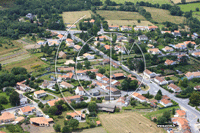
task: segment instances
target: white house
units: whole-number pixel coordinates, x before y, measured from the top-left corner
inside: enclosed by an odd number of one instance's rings
[[[162,50],[166,52],[170,52],[174,51],[174,49],[168,46],[166,46],[166,47],[162,49]]]
[[[171,83],[167,86],[168,88],[169,89],[175,92],[181,92],[181,88],[172,83]]]
[[[40,91],[36,91],[35,90],[34,95],[36,98],[40,98],[46,96],[47,95],[45,91],[43,90],[38,90]]]
[[[175,65],[176,63],[176,61],[171,60],[167,59],[164,64],[167,65]]]
[[[72,118],[73,119],[77,119],[75,120],[82,121],[80,120],[85,119],[85,114],[82,113],[82,111],[76,111],[72,113],[71,111],[71,113],[67,113],[68,116],[69,114]]]
[[[111,30],[117,30],[118,31],[119,30],[119,26],[109,26],[108,29]]]
[[[128,26],[122,26],[121,29],[121,31],[131,31],[132,29],[132,27]]]
[[[145,35],[140,35],[139,37],[138,35],[138,40],[141,41],[147,41],[148,39],[149,38]]]
[[[154,55],[156,54],[160,54],[161,52],[158,48],[154,48],[152,49],[148,49],[148,53],[150,53]]]
[[[181,37],[181,35],[180,31],[176,30],[173,30],[175,31],[171,33],[176,37],[179,36]]]
[[[171,34],[171,31],[161,31],[162,34],[168,33]]]
[[[60,84],[60,87],[65,88],[74,88],[74,86],[66,82],[62,81]]]
[[[159,27],[155,26],[148,26],[148,30],[154,31],[155,30]]]
[[[78,45],[74,45],[74,49],[75,51],[79,51],[81,48],[82,47]]]
[[[188,80],[190,80],[194,78],[200,78],[200,72],[198,71],[196,72],[188,72],[184,75],[186,76]]]
[[[96,79],[100,81],[104,78],[105,78],[107,77],[101,74],[102,73],[97,73],[96,75]]]
[[[132,97],[141,102],[147,102],[149,100],[147,98],[136,92],[135,91],[132,95]]]
[[[154,79],[155,82],[160,85],[164,85],[168,83],[164,78],[156,76]]]
[[[86,54],[83,54],[83,57],[88,58],[86,59],[90,60],[95,58],[95,56],[88,53],[84,53]]]
[[[163,99],[160,101],[160,105],[161,103],[164,107],[168,107],[173,105],[173,104],[170,100],[164,99]]]
[[[196,57],[200,57],[200,52],[194,52],[193,51],[192,56]]]
[[[66,45],[69,47],[74,47],[74,43],[72,39],[68,38],[66,40]]]
[[[85,95],[85,91],[84,90],[81,86],[77,86],[76,91],[75,89],[75,94],[78,95]]]
[[[179,43],[173,47],[176,49],[178,49],[182,50],[187,48],[187,45],[183,43]]]
[[[138,26],[134,27],[135,32],[136,31],[140,30],[143,31],[148,29],[148,26]]]
[[[156,73],[149,71],[151,70],[146,69],[145,71],[144,69],[144,76],[149,77],[147,78],[152,78],[156,76]]]

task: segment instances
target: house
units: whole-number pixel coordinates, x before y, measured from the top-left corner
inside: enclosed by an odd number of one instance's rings
[[[111,30],[117,30],[118,31],[119,30],[119,26],[109,26],[108,29]]]
[[[65,27],[69,29],[70,28],[74,29],[72,28],[76,28],[76,25],[68,25]]]
[[[92,89],[88,91],[91,96],[96,96],[100,95],[99,91],[96,89]]]
[[[147,98],[140,94],[136,92],[133,92],[132,97],[137,100],[141,102],[147,102],[149,100]]]
[[[200,72],[198,71],[196,72],[187,72],[185,75],[188,80],[190,80],[194,78],[200,78]]]
[[[200,57],[200,52],[193,52],[191,55],[195,57]]]
[[[35,107],[26,106],[21,108],[20,107],[20,111],[21,111],[23,115],[29,115],[27,114],[32,113],[37,110],[36,109]]]
[[[188,44],[191,44],[193,46],[197,44],[193,41],[185,41],[184,44],[186,44],[188,47]]]
[[[110,45],[106,45],[103,47],[107,50],[108,50],[112,47]]]
[[[187,48],[187,45],[183,43],[179,43],[173,47],[176,49],[178,49],[182,50]]]
[[[113,73],[113,78],[116,79],[121,79],[125,77],[123,73],[115,73],[114,75]]]
[[[171,34],[171,31],[161,31],[162,34],[169,33],[167,34]]]
[[[93,25],[95,21],[96,20],[92,19],[89,21],[89,23],[93,23]]]
[[[36,91],[35,90],[34,95],[36,98],[40,98],[46,96],[47,95],[45,91],[43,90],[38,90],[40,91]]]
[[[60,99],[65,100],[67,100],[70,104],[73,100],[74,101],[77,103],[81,102],[83,100],[82,95],[73,95],[75,96],[70,96],[63,98]]]
[[[121,31],[131,31],[132,29],[132,27],[128,26],[122,26],[121,29]]]
[[[197,33],[193,33],[191,36],[192,40],[194,40],[198,38],[198,34]],[[190,37],[190,34],[187,34],[187,37]]]
[[[160,54],[161,52],[158,48],[154,48],[152,49],[148,49],[148,53],[155,55],[156,54]]]
[[[40,45],[44,45],[46,43],[43,41],[37,41],[37,44]]]
[[[66,40],[66,46],[70,47],[74,47],[74,43],[72,39],[68,38]]]
[[[85,117],[85,113],[84,115],[81,111],[76,111],[74,112],[66,113],[66,115],[70,115],[73,119],[75,119],[79,121],[85,119],[86,115]]]
[[[17,82],[16,85],[16,89],[21,90],[25,92],[27,92],[31,90],[31,88],[23,83],[27,82],[25,81],[21,81],[23,82]]]
[[[60,58],[66,59],[67,55],[62,51],[60,51],[58,55],[59,59]]]
[[[30,118],[30,123],[33,124],[40,126],[50,126],[50,123],[54,122],[53,121],[53,119],[52,118],[38,117],[33,117],[35,118]]]
[[[161,104],[165,107],[168,107],[173,105],[173,103],[169,100],[165,99],[161,99],[160,104]]]
[[[47,42],[49,46],[54,46],[54,43],[57,47],[59,44],[59,40],[53,39],[54,40],[50,40]]]
[[[65,60],[67,61],[63,64],[67,65],[71,64],[75,64],[76,63],[72,60]]]
[[[133,28],[135,29],[133,30],[137,31],[139,30],[143,31],[148,29],[148,27],[146,26],[137,26]]]
[[[32,13],[29,13],[25,16],[31,20],[33,20],[34,16],[35,17]]]
[[[28,101],[27,96],[26,98],[23,94],[19,94],[20,101],[20,105],[23,105],[28,103]]]
[[[121,94],[121,91],[117,89],[110,86],[107,86],[105,89],[105,91],[110,92],[111,92],[111,93],[116,95],[117,94]]]
[[[200,91],[200,85],[198,85],[194,87],[194,90]]]
[[[102,63],[102,65],[105,65],[110,63],[110,59],[104,59]]]
[[[165,48],[161,49],[165,52],[170,52],[174,51],[174,49],[168,46],[165,46]]]
[[[85,95],[85,92],[83,87],[79,86],[78,85],[75,91],[75,94],[78,95]]]
[[[138,35],[138,40],[141,41],[148,41],[148,37],[145,35],[140,35],[139,37]]]
[[[106,77],[102,79],[102,82],[105,83],[109,83],[109,81],[110,79]]]
[[[170,97],[166,96],[168,95],[164,95],[163,94],[162,99],[165,99],[170,100]]]
[[[96,79],[100,81],[104,78],[107,77],[101,74],[102,73],[97,73],[96,75]]]
[[[148,30],[153,31],[157,29],[159,27],[155,26],[148,26]]]
[[[0,119],[0,124],[7,123],[11,122],[15,120],[15,115],[10,113],[11,112],[5,112],[1,114]]]
[[[74,88],[74,86],[73,85],[68,83],[64,81],[63,80],[60,84],[60,87],[65,88]]]
[[[178,132],[185,133],[191,133],[190,127],[188,122],[186,118],[178,117],[174,117],[172,118],[171,118],[174,125],[176,125],[178,130],[180,131]]]
[[[63,37],[63,36],[64,35],[60,34],[56,36],[60,39],[64,38]]]
[[[76,45],[74,45],[74,50],[76,51],[80,51],[81,47],[82,46]]]
[[[173,30],[175,31],[171,33],[176,37],[179,36],[181,37],[181,35],[180,31],[176,30]]]
[[[175,92],[181,92],[181,88],[172,83],[171,83],[167,86],[168,88],[169,89]]]
[[[101,122],[100,121],[96,121],[96,126],[100,126],[101,124]]]
[[[176,114],[174,114],[178,117],[185,118],[186,116],[186,112],[183,110],[176,110]]]
[[[145,69],[143,73],[145,74],[143,75],[149,78],[154,78],[156,75],[156,73],[149,71],[151,70],[146,69],[146,71]]]
[[[97,107],[99,111],[112,112],[113,113],[115,111],[116,105],[112,104],[99,103],[95,103],[97,104]]]
[[[68,73],[64,75],[60,75],[59,74],[58,79],[61,83],[62,80],[71,80],[72,79],[74,74],[71,72]]]
[[[129,102],[130,101],[126,100],[126,97],[120,97],[117,101],[117,105],[121,107],[124,106],[126,106],[124,107],[128,106]]]
[[[115,68],[119,68],[119,65],[113,61],[112,60],[111,65]]]
[[[160,85],[164,85],[168,83],[164,78],[156,76],[154,79],[155,82]]]
[[[150,106],[156,108],[157,106],[158,101],[156,100],[151,100],[150,102]]]
[[[176,61],[171,60],[167,59],[164,64],[167,65],[175,65],[176,63]]]
[[[53,89],[55,85],[55,81],[50,81],[44,80],[41,86],[40,87],[44,89],[48,88],[49,89]]]
[[[154,48],[154,45],[150,44],[146,45],[150,48]]]
[[[120,51],[123,55],[124,54],[126,53],[126,52],[125,48],[121,46],[117,45],[114,47],[115,52],[116,50],[118,55]]]
[[[99,36],[94,38],[96,39],[94,40],[99,41],[104,41],[104,39],[107,40],[109,39],[105,36]]]
[[[61,72],[61,71],[65,72],[69,71],[74,72],[74,67],[60,67],[56,69],[58,70],[56,71]]]
[[[88,59],[89,60],[96,58],[95,57],[95,56],[88,53],[84,53],[86,54],[83,54],[83,57]]]

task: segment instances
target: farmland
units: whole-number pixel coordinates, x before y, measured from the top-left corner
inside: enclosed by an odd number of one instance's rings
[[[175,3],[173,4],[181,3],[181,0],[171,0]],[[199,0],[197,0],[186,0],[186,2],[195,2]]]
[[[155,25],[148,21],[142,21],[139,23],[135,20],[107,20],[108,24],[111,25],[119,25],[117,26],[124,25],[129,25],[133,26],[132,25],[142,26],[146,26]]]
[[[73,12],[63,12],[62,16],[63,16],[64,23],[71,24],[72,24],[78,20],[80,18],[84,16],[86,17],[84,18],[90,18],[91,16],[91,11],[75,11]]]
[[[120,133],[122,132],[127,133],[131,132],[136,133],[142,133],[140,132],[149,133],[155,133],[155,132],[159,133],[163,133],[165,131],[157,127],[156,124],[152,122],[146,118],[139,114],[135,112],[128,112],[128,113],[110,114],[100,114],[99,117],[101,121],[104,128],[110,133]],[[139,124],[140,123],[142,124]]]
[[[118,4],[120,3],[124,3],[125,1],[130,2],[134,2],[134,3],[142,1],[147,2],[149,2],[155,4],[157,3],[162,4],[170,4],[169,0],[133,0],[135,1],[131,0],[111,0],[114,1]],[[100,0],[104,2],[106,0]]]
[[[148,7],[144,7],[147,11],[151,13],[153,20],[159,23],[165,22],[167,21],[178,24],[183,22],[184,21],[184,17],[177,16],[173,16],[169,14],[171,13],[167,10],[160,9]]]
[[[185,12],[188,11],[193,10],[191,11],[196,11],[197,6],[199,9],[200,7],[200,3],[190,3],[188,4],[184,4],[178,5],[181,9],[181,10]]]

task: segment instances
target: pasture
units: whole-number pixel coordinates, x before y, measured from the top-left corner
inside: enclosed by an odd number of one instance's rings
[[[125,113],[111,114],[99,114],[100,121],[101,121],[103,126],[106,130],[107,132],[112,133],[132,133],[161,133],[166,132],[161,128],[157,128],[156,124],[152,122],[151,121],[140,114],[136,112],[126,112],[128,113],[123,112]]]
[[[178,5],[181,9],[181,10],[185,12],[188,11],[193,10],[191,11],[196,11],[197,6],[199,9],[200,7],[200,3],[190,3],[188,4],[184,4]]]
[[[183,23],[184,19],[184,17],[178,16],[173,16],[169,14],[171,13],[167,10],[160,9],[148,7],[144,7],[147,11],[151,13],[152,17],[153,20],[159,23],[165,22],[167,21],[178,24]]]
[[[118,4],[120,3],[124,3],[125,1],[128,2],[134,2],[134,3],[142,1],[147,2],[153,3],[154,4],[158,3],[159,4],[172,4],[168,1],[170,0],[133,0],[135,1],[131,0],[111,0],[114,1]],[[103,2],[106,0],[101,0]]]
[[[78,20],[80,18],[84,16],[86,17],[84,18],[90,18],[91,16],[91,11],[76,11],[72,12],[63,12],[62,15],[64,23],[68,24],[72,24]]]

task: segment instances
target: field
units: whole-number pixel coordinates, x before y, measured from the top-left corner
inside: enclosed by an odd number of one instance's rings
[[[193,17],[195,17],[200,20],[200,12],[193,12]]]
[[[80,18],[84,16],[86,17],[84,18],[90,18],[91,16],[91,11],[75,11],[73,12],[63,12],[62,16],[63,16],[64,23],[68,24],[72,24],[78,20]]]
[[[200,3],[190,3],[188,4],[184,4],[178,5],[181,9],[181,10],[185,12],[188,11],[193,10],[191,11],[196,11],[197,6],[199,9],[200,7]]]
[[[146,118],[139,114],[135,112],[128,112],[128,113],[110,114],[101,114],[99,115],[100,121],[101,121],[104,128],[110,133],[131,133],[129,132],[136,133],[162,133],[165,131],[160,128],[157,128],[156,124],[152,122]],[[139,124],[140,123],[142,124]]]
[[[181,3],[181,0],[171,0],[175,3],[173,4]],[[195,2],[199,0],[197,0],[186,0],[186,2]]]
[[[170,12],[166,10],[154,8],[148,7],[144,7],[147,11],[151,13],[153,20],[159,23],[165,22],[167,21],[178,24],[182,23],[184,21],[184,17],[176,16],[174,16],[170,15]]]
[[[133,0],[135,1],[131,0],[111,0],[114,1],[118,4],[120,3],[124,3],[125,1],[128,2],[134,2],[134,3],[142,1],[147,2],[149,2],[155,4],[157,3],[162,4],[172,4],[168,1],[170,0]],[[106,0],[100,0],[104,2]]]

